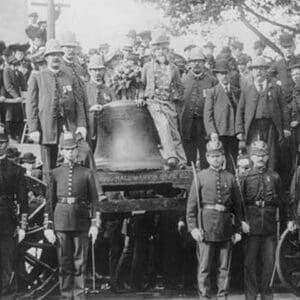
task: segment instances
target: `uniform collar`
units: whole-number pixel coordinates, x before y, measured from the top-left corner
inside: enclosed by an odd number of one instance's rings
[[[222,167],[218,168],[218,169],[212,166],[210,166],[209,169],[213,171],[218,173],[224,170],[223,169]]]

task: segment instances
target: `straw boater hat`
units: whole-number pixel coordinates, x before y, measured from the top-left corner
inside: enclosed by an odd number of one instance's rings
[[[270,67],[269,63],[262,57],[255,57],[252,62],[250,66],[249,65],[249,69],[258,68],[264,68],[266,69]]]

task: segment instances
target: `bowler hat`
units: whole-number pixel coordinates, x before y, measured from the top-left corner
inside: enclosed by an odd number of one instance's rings
[[[269,63],[265,60],[265,58],[258,56],[260,57],[255,57],[252,62],[250,66],[249,65],[249,69],[258,68],[268,68],[270,67]]]
[[[63,33],[60,40],[61,46],[62,47],[78,47],[79,45],[78,41],[76,39],[75,33],[74,33],[70,31],[67,31]]]
[[[91,56],[90,57],[89,63],[88,65],[88,69],[103,69],[105,68],[102,57],[100,55],[96,54],[95,54]]]
[[[216,65],[214,69],[213,70],[214,73],[227,73],[229,72],[229,68],[228,63],[226,60],[218,60],[220,61],[216,61]]]
[[[268,155],[268,148],[267,144],[263,141],[262,140],[258,140],[253,142],[250,147],[250,155]]]
[[[247,64],[249,61],[250,60],[248,56],[243,54],[241,55],[237,58],[237,64],[240,65],[247,65]]]
[[[21,158],[21,163],[25,163],[34,164],[36,161],[36,156],[31,152],[26,152],[26,154],[25,152]]]
[[[202,47],[205,48],[215,48],[216,47],[213,43],[209,41],[210,42],[208,42]]]
[[[0,142],[8,142],[9,140],[8,135],[5,129],[5,127],[3,123],[0,123]]]
[[[210,154],[224,154],[224,149],[221,141],[209,141],[206,146],[207,152],[205,153]]]
[[[281,46],[284,47],[289,47],[293,45],[294,45],[294,40],[293,35],[292,35],[288,33],[284,33],[280,35],[279,40]]]
[[[170,40],[168,36],[167,36],[165,32],[161,31],[157,31],[152,33],[152,39],[150,43],[151,46],[164,45],[168,45],[170,44]]]
[[[196,47],[192,49],[190,53],[188,61],[189,59],[189,61],[198,60],[205,60],[205,56],[202,51],[199,47]]]
[[[62,134],[61,132],[59,143],[61,148],[69,149],[76,148],[77,146],[76,140],[71,132],[63,132]]]
[[[49,39],[51,40],[48,40],[45,47],[45,51],[44,55],[45,57],[51,54],[53,54],[57,53],[63,55],[64,53],[64,52],[61,48],[60,44],[57,40],[53,39]]]

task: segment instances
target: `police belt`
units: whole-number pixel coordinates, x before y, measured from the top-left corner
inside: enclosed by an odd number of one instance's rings
[[[205,209],[216,210],[221,212],[225,212],[228,211],[228,210],[225,205],[221,204],[203,204],[203,208]]]
[[[80,203],[89,204],[86,202],[86,198],[74,197],[58,197],[58,203],[67,204],[71,205],[74,204]]]
[[[252,203],[247,204],[247,206],[254,206],[262,208],[267,207],[277,207],[277,205],[276,204],[265,201],[262,201],[258,200],[256,201],[255,201]]]

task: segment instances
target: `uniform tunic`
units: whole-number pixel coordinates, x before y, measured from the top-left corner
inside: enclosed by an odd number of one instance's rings
[[[48,213],[50,221],[54,221],[54,226],[58,240],[59,278],[61,292],[63,299],[81,300],[85,299],[84,290],[88,246],[89,242],[88,237],[88,230],[91,224],[90,220],[91,216],[95,214],[95,205],[97,201],[97,192],[93,172],[89,169],[76,164],[71,165],[67,164],[63,164],[51,172],[50,177],[49,193],[46,205],[45,212]],[[61,203],[65,199],[75,199],[75,203]]]
[[[191,231],[196,228],[204,230],[204,241],[197,243],[198,275],[198,286],[200,294],[204,297],[211,297],[213,292],[212,283],[211,278],[212,274],[216,274],[217,292],[217,297],[223,297],[227,295],[229,291],[229,282],[230,260],[232,248],[231,241],[233,234],[239,231],[242,214],[241,204],[237,185],[234,176],[226,170],[217,170],[211,168],[198,172],[197,178],[199,191],[196,191],[195,181],[192,185],[187,204],[187,220],[188,230]],[[225,206],[225,211],[219,211],[211,207],[217,204]],[[200,209],[197,200],[197,192],[199,192],[200,200],[202,208]],[[214,260],[218,258],[217,270],[214,270]],[[232,215],[233,213],[235,221],[233,223]],[[210,208],[206,207],[210,204]]]
[[[276,207],[284,208],[281,195],[281,183],[279,175],[273,171],[265,169],[255,169],[255,168],[241,175],[241,185],[244,196],[246,209],[246,218],[250,226],[250,232],[246,237],[244,241],[244,278],[246,299],[255,300],[260,290],[263,299],[273,299],[272,291],[269,286],[272,274],[275,259],[276,239]],[[257,267],[261,265],[259,276],[257,274]]]

